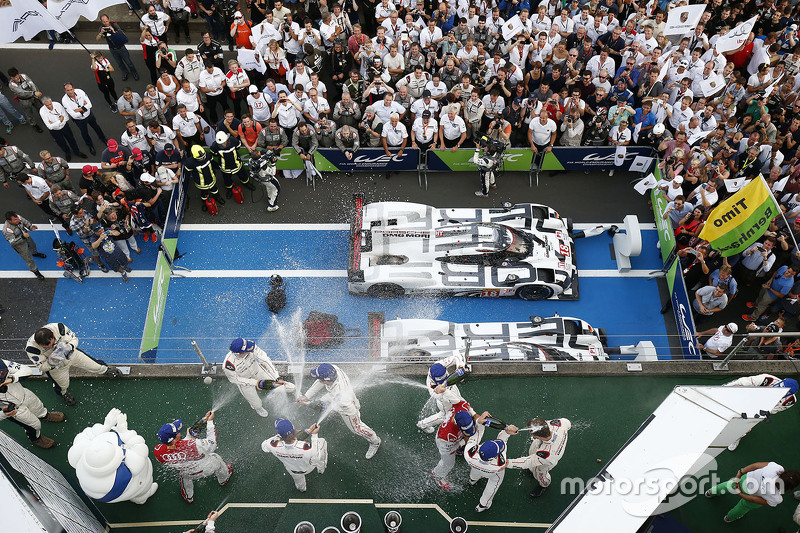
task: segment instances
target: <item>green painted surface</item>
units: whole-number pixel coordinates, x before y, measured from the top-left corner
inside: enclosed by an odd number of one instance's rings
[[[272,434],[272,418],[262,420],[233,389],[230,402],[218,410],[219,453],[234,464],[234,473],[229,485],[220,488],[212,477],[195,483],[195,504],[186,504],[181,498],[175,476],[156,464],[155,477],[161,488],[146,504],[97,504],[110,523],[144,522],[166,520],[201,520],[209,511],[226,503],[288,502],[289,498],[373,499],[376,504],[437,503],[449,516],[463,516],[469,520],[550,523],[574,498],[559,491],[563,477],[591,478],[602,467],[596,460],[607,461],[677,384],[720,384],[735,377],[695,378],[653,378],[638,376],[618,378],[565,378],[553,377],[474,379],[460,385],[462,393],[478,411],[487,410],[510,423],[522,424],[533,416],[569,418],[573,424],[566,454],[553,473],[552,489],[535,502],[527,497],[535,482],[526,472],[509,470],[490,511],[480,514],[473,511],[483,487],[467,485],[468,469],[461,459],[449,477],[454,489],[445,493],[430,481],[429,472],[439,458],[431,435],[419,433],[414,425],[428,396],[422,388],[354,375],[364,421],[376,430],[384,442],[374,460],[364,460],[367,442],[349,433],[335,413],[323,421],[321,435],[329,441],[329,465],[325,475],[309,474],[307,493],[298,493],[279,462],[261,451],[260,442]],[[206,386],[199,380],[76,380],[70,389],[80,401],[76,408],[63,408],[69,416],[65,424],[44,423],[44,433],[60,443],[54,450],[32,450],[71,477],[75,474],[66,461],[68,445],[79,430],[103,419],[110,407],[118,407],[128,414],[129,426],[143,435],[151,449],[156,443],[156,431],[161,424],[179,416],[189,425],[208,410],[215,399],[231,388],[225,381]],[[799,409],[795,408],[775,416],[771,424],[761,424],[743,440],[737,452],[726,452],[718,458],[721,476],[752,462],[773,460],[791,469],[800,466],[800,453],[796,447]],[[736,501],[731,495],[710,500],[700,497],[672,513],[695,531],[774,531],[780,526],[789,527],[796,502],[790,497],[777,509],[759,509],[735,524],[723,525],[720,518]],[[236,509],[227,511],[219,523],[221,531],[289,531],[272,528],[304,517],[313,521],[317,517],[328,520],[348,505],[328,511],[293,504],[283,509]],[[266,405],[271,414],[288,416],[300,427],[316,422],[320,412],[288,402],[288,398],[270,393]],[[404,515],[404,532],[440,531],[445,521],[433,510],[399,511]],[[45,381],[27,383],[51,409],[63,409],[60,401]],[[527,438],[518,435],[509,440],[509,456],[514,457],[527,453]],[[2,429],[24,442],[21,428],[6,422]],[[180,531],[181,527],[145,529],[149,531]],[[690,422],[674,431],[693,431]],[[541,527],[514,530],[543,531]],[[381,518],[388,509],[375,510]]]

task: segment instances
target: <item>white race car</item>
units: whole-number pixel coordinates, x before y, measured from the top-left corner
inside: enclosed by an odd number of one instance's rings
[[[555,316],[547,318],[532,316],[528,322],[504,323],[479,323],[461,324],[437,320],[417,319],[399,319],[386,321],[379,330],[370,327],[371,332],[380,331],[380,340],[370,344],[379,349],[379,357],[407,361],[432,361],[444,358],[457,352],[465,353],[467,338],[471,339],[468,355],[469,362],[500,361],[584,361],[605,360],[609,358],[606,347],[605,331],[594,328],[582,319]]]
[[[406,295],[432,295],[502,297],[516,296],[524,300],[561,299],[578,299],[578,279],[570,221],[560,218],[556,211],[546,206],[535,204],[507,204],[500,208],[436,208],[422,204],[398,202],[364,203],[363,195],[354,195],[355,210],[351,226],[348,277],[348,287],[351,294],[390,298]]]

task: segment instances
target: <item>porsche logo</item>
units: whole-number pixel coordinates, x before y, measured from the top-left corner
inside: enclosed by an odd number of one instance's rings
[[[689,16],[688,12],[683,12],[685,13],[681,13],[680,18],[680,22],[682,23],[686,23],[688,20]]]

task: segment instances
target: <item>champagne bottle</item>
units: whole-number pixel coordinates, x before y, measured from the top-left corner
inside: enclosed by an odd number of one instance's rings
[[[447,386],[451,386],[461,382],[465,380],[467,376],[468,372],[463,368],[458,368],[446,378],[446,382]]]
[[[499,430],[503,430],[507,428],[507,424],[498,418],[494,417],[487,417],[484,423],[485,426]]]

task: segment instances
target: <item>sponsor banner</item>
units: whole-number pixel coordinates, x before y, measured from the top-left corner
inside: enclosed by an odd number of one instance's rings
[[[610,169],[615,167],[615,159],[616,149],[612,146],[600,146],[596,147],[554,147],[552,151],[546,154],[542,162],[541,170],[577,170]],[[653,151],[652,147],[636,146],[627,146],[622,168],[629,169],[634,160],[638,156],[653,157]]]
[[[694,32],[695,27],[699,22],[706,8],[705,4],[699,4],[670,8],[664,32],[665,35],[689,35]]]
[[[428,170],[435,171],[477,171],[477,166],[472,159],[475,153],[475,149],[460,149],[454,152],[450,150],[432,150],[428,152]],[[503,171],[529,171],[532,163],[533,153],[530,149],[514,148],[509,148],[503,154],[504,162]]]
[[[157,258],[156,266],[149,304],[140,346],[140,360],[149,363],[155,363],[162,324],[171,274],[171,269],[163,251],[160,251]],[[171,248],[173,254],[177,244],[177,239],[164,240],[164,248]]]
[[[315,166],[320,171],[402,171],[417,170],[418,166],[419,150],[415,149],[409,149],[403,150],[402,156],[398,156],[399,150],[390,150],[392,156],[387,156],[382,148],[360,149],[354,154],[352,159],[348,160],[343,152],[338,149],[327,148],[315,151]]]
[[[673,310],[678,330],[679,338],[685,359],[700,359],[699,351],[696,347],[696,341],[695,334],[696,330],[691,311],[691,306],[680,266],[680,262],[675,259],[667,273],[667,280],[670,292]]]
[[[176,254],[179,233],[186,202],[186,184],[184,179],[185,173],[182,173],[173,191],[170,201],[161,242],[163,247],[169,255],[165,255],[164,251],[159,251],[149,303],[140,348],[140,360],[151,363],[156,361],[157,352],[171,274],[170,259]]]
[[[714,47],[718,53],[725,53],[736,49],[744,43],[751,32],[759,16],[755,16],[750,19],[741,23],[724,35],[718,38]]]
[[[771,220],[781,214],[776,201],[763,177],[755,179],[717,206],[709,216],[698,238],[706,240],[725,257],[730,257],[744,250],[758,240],[766,231]]]
[[[303,161],[297,153],[291,148],[283,148],[281,151],[276,167],[279,170],[302,170],[304,167]]]
[[[651,190],[651,202],[653,207],[656,224],[658,231],[658,236],[661,248],[662,259],[665,264],[676,245],[675,237],[671,222],[668,216],[664,218],[669,202],[670,202],[663,192],[657,188]]]

